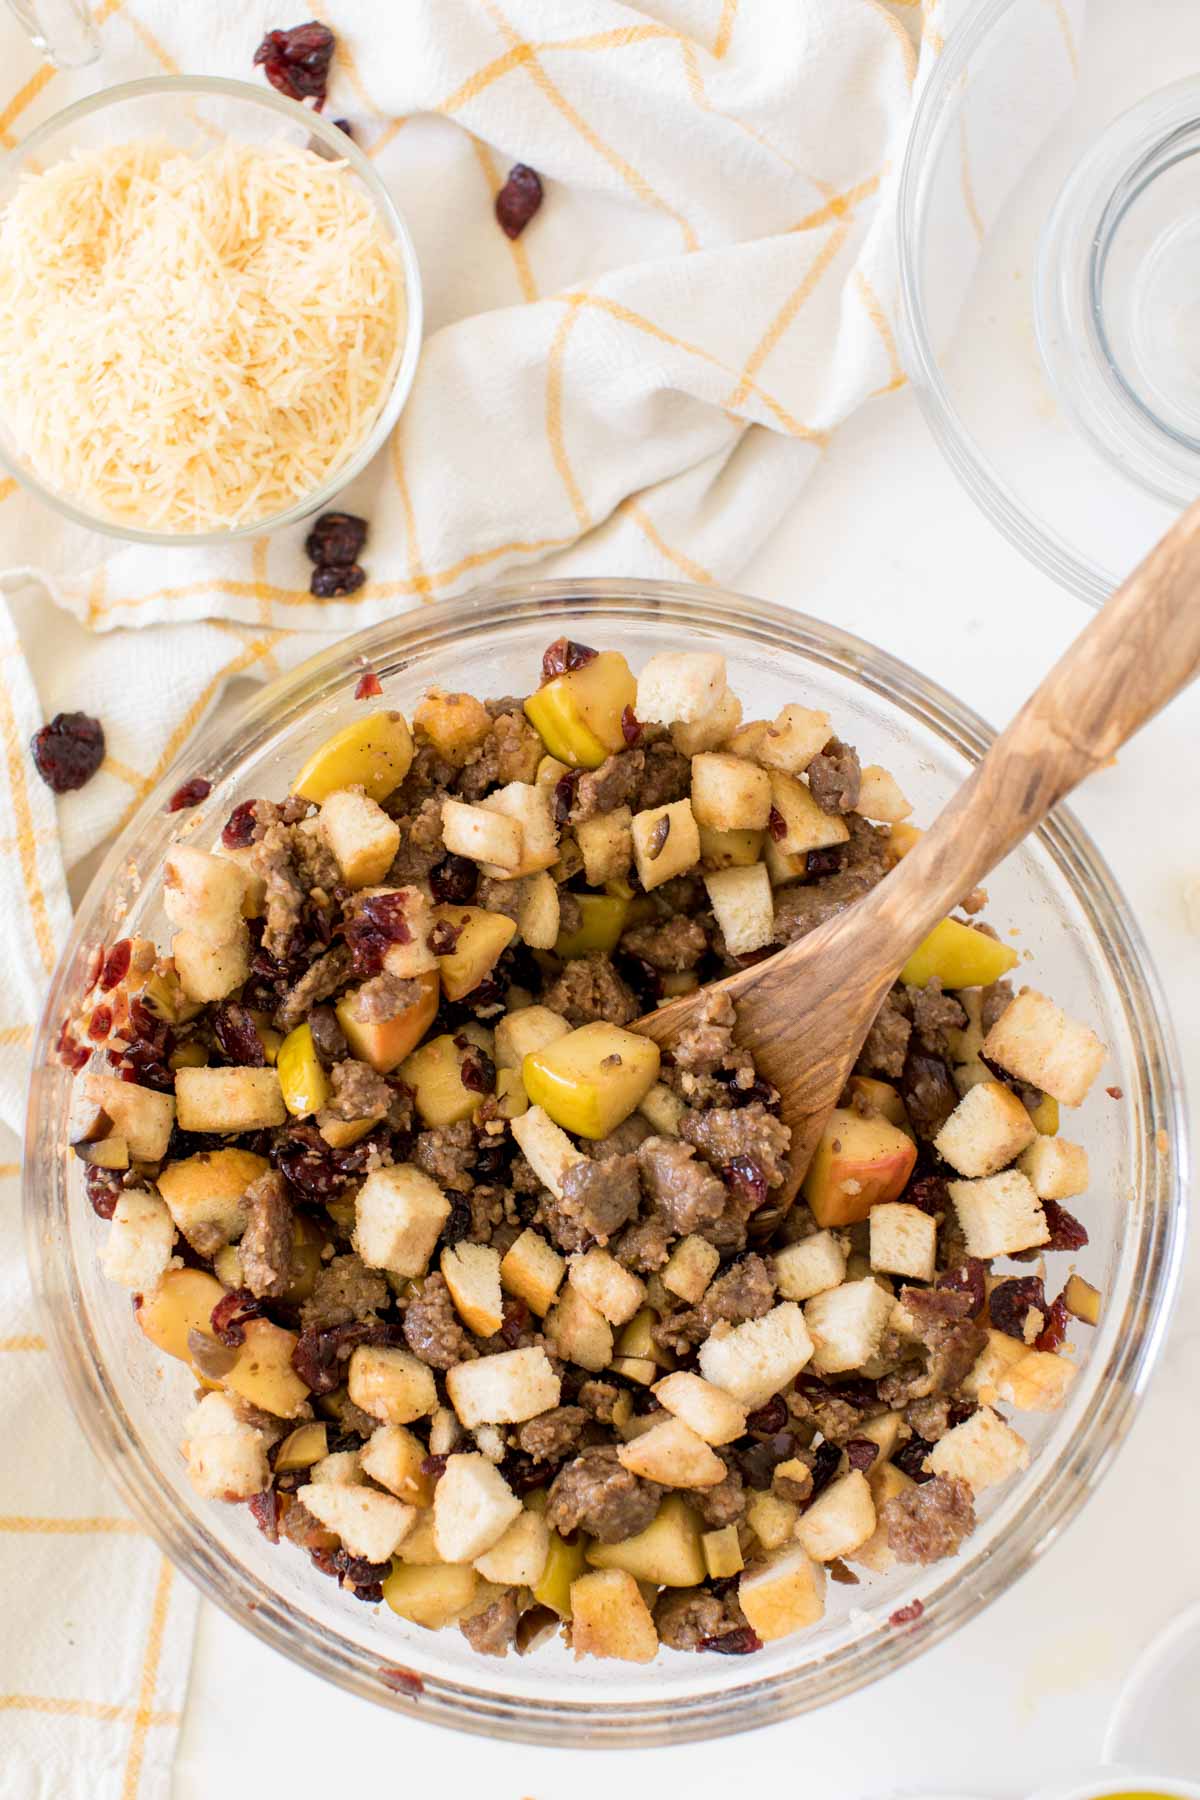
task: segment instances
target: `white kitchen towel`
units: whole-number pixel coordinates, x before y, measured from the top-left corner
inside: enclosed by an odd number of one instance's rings
[[[300,530],[215,551],[148,551],[73,531],[2,477],[0,484],[0,922],[8,958],[0,1014],[0,1120],[17,1127],[38,1005],[69,921],[67,874],[129,815],[236,672],[262,679],[304,657],[324,639],[514,572],[647,575],[730,583],[796,497],[837,425],[854,409],[904,382],[896,344],[895,193],[916,91],[964,0],[320,0],[98,1],[103,61],[70,77],[42,64],[0,8],[0,149],[83,92],[163,71],[247,76],[262,31],[318,14],[338,33],[329,114],[346,117],[408,217],[425,284],[426,341],[414,390],[393,441],[343,500],[370,520],[367,585],[347,601],[313,601]],[[108,1492],[73,1432],[33,1321],[16,1231],[15,1150],[0,1149],[0,1433],[21,1452],[0,1459],[0,1577],[22,1589],[20,1626],[0,1639],[0,1789],[15,1800],[125,1800],[164,1796],[186,1674],[193,1601]],[[27,739],[45,717],[79,708],[102,718],[109,755],[87,788],[56,803],[31,767]],[[989,114],[982,133],[961,133],[961,227],[966,244],[981,236],[1023,160],[1008,119]],[[1020,70],[1028,120],[1044,120],[1071,80],[1082,0],[1044,0],[1045,49]],[[510,244],[493,219],[493,196],[516,160],[541,172],[546,202],[523,236]]]

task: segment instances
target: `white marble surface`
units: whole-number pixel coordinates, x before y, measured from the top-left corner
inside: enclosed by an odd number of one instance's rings
[[[625,1800],[652,1800],[667,1783],[693,1800],[723,1800],[738,1783],[835,1800],[902,1795],[1018,1795],[1096,1762],[1121,1683],[1152,1634],[1200,1594],[1195,1508],[1200,1473],[1195,1394],[1200,1386],[1200,1252],[1193,1241],[1172,1337],[1139,1419],[1115,1467],[1074,1525],[1012,1592],[957,1636],[893,1677],[827,1710],[754,1735],[664,1752],[552,1752],[484,1742],[402,1720],[315,1682],[210,1608],[204,1608],[175,1784],[176,1800],[382,1782],[408,1794],[478,1794],[494,1800],[594,1800],[619,1780]],[[974,509],[940,459],[908,394],[879,404],[842,434],[792,517],[744,575],[745,590],[829,618],[882,644],[1001,724],[1086,619],[1085,610],[1021,560]],[[1188,918],[1184,890],[1200,876],[1200,816],[1192,780],[1200,718],[1200,686],[1176,703],[1078,797],[1075,806],[1124,886],[1168,987],[1193,1095],[1200,1090],[1200,918]]]

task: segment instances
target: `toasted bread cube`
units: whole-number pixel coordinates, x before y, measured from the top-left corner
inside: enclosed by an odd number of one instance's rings
[[[644,723],[695,723],[713,712],[728,688],[724,655],[710,652],[664,652],[651,658],[638,677],[635,710],[637,718]]]
[[[771,805],[771,784],[766,771],[736,755],[703,753],[692,757],[692,809],[699,826],[721,831],[746,831],[761,830],[766,827]]]
[[[246,981],[250,972],[250,950],[248,929],[241,922],[229,939],[217,945],[189,930],[180,930],[172,937],[172,956],[183,993],[187,1000],[203,1004],[223,999]]]
[[[771,1642],[818,1623],[825,1611],[825,1571],[801,1546],[782,1552],[761,1569],[743,1576],[738,1587],[738,1598],[748,1623],[762,1642]]]
[[[438,1406],[431,1416],[429,1428],[429,1451],[431,1455],[446,1455],[458,1448],[465,1440],[465,1431],[452,1407]]]
[[[853,1554],[852,1560],[875,1573],[883,1574],[895,1565],[896,1557],[890,1546],[887,1526],[882,1516],[884,1506],[887,1500],[910,1489],[915,1485],[912,1479],[889,1461],[877,1461],[866,1474],[875,1507],[877,1522],[875,1531]]]
[[[560,924],[560,903],[558,887],[551,875],[544,870],[526,877],[521,881],[518,908],[518,935],[532,949],[551,950],[559,938]]]
[[[532,1005],[515,1012],[508,1012],[496,1023],[494,1043],[495,1062],[498,1068],[521,1068],[526,1055],[542,1049],[568,1033],[571,1028],[562,1016],[543,1006]]]
[[[937,1228],[935,1220],[916,1206],[900,1201],[874,1206],[869,1221],[870,1264],[873,1269],[923,1282],[932,1282],[935,1268]]]
[[[720,1253],[705,1239],[696,1235],[691,1235],[679,1241],[675,1246],[661,1276],[663,1284],[669,1291],[693,1306],[699,1302],[715,1274],[720,1262]]]
[[[149,1292],[157,1285],[170,1264],[176,1237],[175,1224],[165,1203],[146,1189],[127,1189],[121,1193],[111,1218],[100,1264],[110,1280],[139,1293]]]
[[[653,1661],[658,1651],[658,1638],[653,1619],[634,1577],[622,1569],[597,1569],[575,1579],[570,1585],[571,1641],[576,1661],[587,1655],[644,1664]]]
[[[524,1509],[495,1465],[480,1453],[452,1454],[435,1488],[433,1506],[434,1540],[440,1556],[448,1563],[472,1562],[494,1546]]]
[[[829,847],[848,841],[849,829],[841,815],[827,813],[822,810],[806,785],[795,777],[773,769],[769,775],[772,807],[783,821],[783,833],[771,836],[776,849],[784,855],[806,853],[812,850]]]
[[[608,881],[625,878],[633,861],[632,812],[628,806],[622,806],[579,822],[573,829],[583,860],[585,878],[589,886],[600,888]]]
[[[712,908],[729,953],[734,956],[746,954],[770,944],[774,937],[774,903],[766,866],[760,863],[751,867],[730,869],[705,875],[704,880]]]
[[[447,850],[483,864],[500,868],[506,874],[515,874],[521,866],[523,849],[522,829],[519,821],[488,809],[447,798],[442,803],[443,840]]]
[[[325,1454],[310,1466],[309,1481],[317,1484],[322,1483],[338,1485],[364,1485],[364,1479],[359,1453],[354,1450]]]
[[[723,1388],[750,1409],[756,1409],[785,1387],[809,1361],[814,1349],[802,1312],[794,1302],[786,1302],[772,1308],[766,1315],[723,1330],[720,1325],[699,1348],[701,1374],[716,1386]]]
[[[1018,1170],[1008,1169],[983,1179],[948,1183],[948,1190],[964,1235],[968,1255],[984,1259],[1011,1254],[1045,1244],[1050,1236],[1043,1209],[1029,1180]]]
[[[818,1294],[804,1305],[804,1318],[813,1342],[812,1367],[819,1374],[836,1374],[859,1368],[876,1353],[895,1301],[868,1275]]]
[[[496,867],[485,866],[485,873],[499,879],[508,879],[548,869],[557,861],[559,832],[553,817],[553,791],[543,786],[514,780],[479,803],[486,811],[515,822],[520,830],[521,852],[518,864],[512,870],[498,858]]]
[[[680,1417],[666,1417],[618,1449],[618,1459],[631,1473],[668,1487],[697,1489],[715,1486],[725,1479],[728,1472],[724,1463],[701,1437]]]
[[[984,1405],[963,1423],[954,1427],[936,1443],[926,1460],[926,1467],[935,1474],[965,1479],[976,1494],[991,1485],[1003,1482],[1030,1465],[1029,1445],[991,1407]]]
[[[970,1177],[991,1176],[1013,1161],[1038,1135],[1026,1108],[1009,1087],[995,1080],[986,1080],[970,1087],[948,1118],[934,1140],[936,1150],[960,1174]]]
[[[792,704],[783,708],[771,725],[767,727],[753,752],[762,764],[795,775],[801,774],[834,734],[828,713]]]
[[[255,847],[252,843],[244,846],[229,847],[219,842],[215,853],[235,863],[244,875],[246,887],[243,902],[243,917],[248,920],[262,917],[265,911],[266,887],[265,878],[256,872],[252,864]]]
[[[775,1493],[768,1491],[750,1493],[744,1523],[753,1533],[762,1549],[769,1552],[779,1549],[793,1541],[800,1514],[799,1506]]]
[[[416,1520],[416,1510],[393,1497],[360,1485],[312,1483],[301,1487],[297,1496],[301,1504],[329,1530],[336,1533],[351,1556],[364,1558],[373,1563],[386,1563]]]
[[[503,1461],[507,1453],[507,1441],[504,1431],[496,1424],[486,1423],[475,1428],[471,1434],[478,1451],[486,1456],[488,1460],[498,1465]]]
[[[544,1316],[554,1301],[566,1270],[566,1261],[550,1243],[530,1228],[526,1228],[505,1254],[500,1265],[500,1277],[503,1288],[523,1300],[538,1317]]]
[[[724,1579],[739,1574],[744,1567],[744,1560],[736,1526],[731,1525],[705,1532],[702,1537],[701,1544],[707,1575],[714,1580]]]
[[[746,1408],[728,1393],[701,1377],[687,1371],[674,1371],[655,1383],[652,1390],[659,1403],[667,1412],[684,1421],[704,1443],[715,1446],[730,1443],[744,1434],[746,1427]]]
[[[179,1128],[186,1131],[229,1134],[269,1128],[283,1124],[288,1118],[276,1069],[237,1066],[214,1068],[204,1067],[180,1068],[174,1077]]]
[[[674,747],[682,754],[689,757],[715,748],[723,743],[739,726],[742,715],[741,701],[727,688],[721,695],[713,709],[692,723],[676,722],[671,725],[670,732]]]
[[[1072,1316],[1093,1327],[1099,1324],[1101,1314],[1102,1300],[1100,1291],[1077,1274],[1071,1274],[1063,1291],[1063,1298],[1068,1311]]]
[[[484,1423],[509,1424],[520,1423],[559,1404],[562,1385],[543,1348],[536,1346],[481,1357],[449,1369],[446,1378],[447,1392],[460,1422],[468,1431]]]
[[[881,1462],[892,1456],[910,1433],[902,1412],[892,1411],[862,1422],[855,1430],[855,1435],[876,1443],[879,1453],[877,1461]]]
[[[225,1394],[214,1391],[206,1394],[187,1419],[183,1449],[192,1486],[201,1497],[235,1502],[244,1500],[267,1489],[271,1478],[266,1454],[267,1440],[263,1433],[241,1419],[233,1402]]]
[[[799,1518],[795,1534],[797,1540],[814,1560],[824,1563],[851,1555],[869,1540],[876,1528],[876,1510],[870,1487],[863,1471],[853,1470],[832,1482]]]
[[[449,1201],[431,1178],[413,1164],[396,1164],[371,1171],[356,1195],[353,1244],[361,1260],[372,1267],[383,1268],[411,1280],[425,1274],[430,1256],[451,1210]]]
[[[644,1097],[637,1109],[650,1123],[658,1136],[678,1136],[680,1120],[686,1108],[683,1101],[661,1082],[657,1082]]]
[[[475,1568],[485,1580],[508,1586],[533,1587],[542,1579],[549,1552],[550,1532],[544,1516],[536,1512],[523,1509],[498,1540],[482,1555],[475,1559]]]
[[[416,1435],[401,1425],[380,1425],[362,1449],[359,1460],[362,1471],[373,1481],[409,1505],[423,1509],[432,1503],[433,1485],[429,1476],[423,1473],[422,1465],[428,1454],[424,1445]]]
[[[350,1399],[372,1417],[386,1424],[403,1425],[432,1413],[439,1403],[432,1369],[407,1351],[389,1346],[359,1345],[351,1355],[347,1382]]]
[[[418,703],[413,715],[413,731],[429,740],[444,759],[456,767],[462,767],[472,751],[484,743],[492,729],[492,719],[485,706],[473,695],[462,692],[449,692],[432,686]]]
[[[647,809],[635,815],[631,826],[638,877],[646,893],[692,868],[699,860],[700,852],[698,831],[689,800],[685,799],[666,806]]]
[[[871,764],[862,768],[859,797],[855,810],[862,816],[876,822],[897,825],[909,817],[913,809],[893,776],[879,765]]]
[[[1069,1017],[1047,997],[1027,987],[1018,993],[988,1032],[983,1048],[984,1056],[1021,1080],[1041,1089],[1061,1103],[1075,1107],[1082,1102],[1106,1058],[1106,1047],[1088,1025]]]
[[[442,1250],[440,1268],[456,1309],[468,1329],[482,1338],[499,1332],[503,1320],[500,1273],[500,1252],[489,1246],[464,1241]]]
[[[1022,1357],[1001,1374],[996,1385],[999,1398],[1021,1411],[1036,1412],[1050,1412],[1058,1409],[1063,1403],[1078,1372],[1077,1365],[1061,1354],[1027,1349]]]
[[[563,1361],[574,1362],[592,1372],[599,1372],[608,1366],[613,1356],[613,1330],[602,1313],[569,1281],[561,1290],[560,1296],[545,1318],[545,1335],[552,1352]]]
[[[337,862],[344,881],[351,888],[360,888],[383,881],[399,849],[401,828],[376,802],[355,789],[332,792],[323,802],[318,815],[319,833]]]
[[[845,1280],[846,1254],[840,1237],[833,1230],[824,1230],[813,1234],[774,1253],[777,1291],[782,1298],[801,1302],[841,1284]]]
[[[603,1315],[610,1325],[621,1326],[634,1316],[645,1299],[646,1289],[643,1281],[624,1267],[605,1249],[597,1247],[570,1257],[568,1279],[571,1285]]]
[[[168,851],[164,859],[163,906],[170,923],[212,945],[226,944],[243,929],[247,879],[240,866],[229,859],[186,845],[176,844]]]
[[[962,1390],[970,1397],[988,1404],[994,1404],[1000,1399],[999,1384],[1008,1371],[1023,1359],[1029,1349],[1024,1342],[992,1328],[988,1328],[984,1347],[962,1383]]]
[[[757,762],[762,743],[769,728],[769,722],[765,720],[744,721],[728,737],[720,747],[728,754]]]
[[[157,1162],[166,1155],[175,1119],[176,1105],[171,1096],[133,1083],[124,1082],[119,1076],[92,1071],[84,1080],[87,1097],[111,1118],[114,1135],[125,1138],[130,1159],[139,1162]]]
[[[584,1158],[564,1132],[554,1123],[540,1106],[531,1106],[525,1113],[510,1121],[510,1130],[519,1147],[541,1182],[558,1198],[562,1197],[562,1179],[567,1169]]]
[[[1039,1199],[1063,1200],[1085,1192],[1089,1182],[1089,1163],[1086,1149],[1059,1137],[1038,1135],[1017,1159],[1017,1167],[1027,1177]]]
[[[157,1178],[158,1189],[180,1231],[200,1254],[210,1256],[242,1235],[247,1217],[244,1195],[250,1184],[269,1170],[267,1159],[234,1147],[204,1152],[165,1164]]]

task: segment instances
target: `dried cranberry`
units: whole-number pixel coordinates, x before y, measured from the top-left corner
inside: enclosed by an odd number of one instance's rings
[[[753,1443],[739,1454],[738,1463],[746,1483],[758,1492],[770,1489],[775,1468],[794,1455],[797,1447],[794,1432],[782,1431]]]
[[[567,772],[562,775],[555,784],[552,797],[552,816],[555,824],[561,826],[566,822],[574,804],[576,788],[579,778],[578,772]]]
[[[697,1646],[700,1651],[713,1652],[724,1655],[746,1655],[762,1649],[762,1642],[751,1627],[744,1626],[720,1635],[700,1639]]]
[[[898,1627],[916,1622],[923,1616],[924,1610],[923,1604],[918,1598],[907,1605],[897,1609],[890,1615],[889,1623]]]
[[[979,1259],[967,1258],[961,1265],[945,1271],[938,1276],[935,1285],[938,1289],[955,1291],[965,1294],[970,1301],[970,1316],[975,1317],[982,1311],[986,1300],[986,1264]]]
[[[288,97],[300,101],[312,97],[319,112],[325,102],[328,73],[335,45],[334,34],[327,26],[315,20],[289,29],[269,31],[254,53],[253,63],[262,66],[271,85]]]
[[[247,1503],[249,1512],[260,1530],[272,1545],[279,1542],[279,1512],[278,1497],[273,1489],[268,1489],[250,1497]]]
[[[542,661],[542,680],[543,684],[563,674],[577,671],[595,659],[599,653],[595,649],[561,636],[550,644],[544,653]]]
[[[375,671],[369,670],[359,680],[354,691],[354,699],[359,700],[377,697],[383,693],[382,685]]]
[[[931,1217],[948,1213],[950,1204],[947,1180],[938,1175],[925,1175],[911,1182],[903,1192],[903,1201],[915,1206]]]
[[[263,1304],[246,1289],[236,1289],[224,1295],[213,1307],[210,1319],[212,1333],[222,1343],[231,1348],[238,1348],[245,1342],[245,1323],[264,1315]]]
[[[131,939],[122,939],[112,946],[104,961],[99,979],[100,988],[106,992],[110,991],[124,979],[131,965],[132,947]]]
[[[510,1452],[501,1465],[501,1472],[514,1494],[520,1496],[547,1485],[559,1471],[561,1463],[553,1461],[534,1462],[530,1459]]]
[[[315,568],[310,579],[310,593],[316,598],[332,598],[350,594],[358,590],[367,580],[365,571],[356,562],[345,565],[325,565]]]
[[[85,1167],[84,1182],[85,1193],[96,1215],[105,1220],[111,1219],[122,1191],[121,1177],[114,1172],[90,1164]]]
[[[518,1347],[520,1339],[530,1326],[530,1312],[526,1303],[518,1299],[506,1299],[503,1304],[500,1334],[506,1343],[512,1348]]]
[[[247,1008],[234,1002],[223,1002],[214,1011],[212,1022],[217,1044],[228,1063],[248,1067],[264,1067],[266,1063],[265,1051],[261,1037]]]
[[[309,1200],[323,1202],[336,1197],[361,1174],[371,1153],[378,1148],[374,1134],[343,1151],[335,1151],[312,1124],[297,1124],[290,1127],[286,1138],[271,1147],[271,1159],[290,1184]]]
[[[878,1456],[879,1445],[871,1439],[863,1438],[850,1438],[845,1445],[850,1470],[864,1471],[872,1465]]]
[[[763,1205],[767,1197],[768,1186],[765,1172],[753,1158],[745,1155],[737,1155],[721,1171],[722,1178],[726,1184],[740,1200],[754,1210]]]
[[[334,511],[324,514],[316,521],[305,542],[305,551],[316,566],[335,566],[351,564],[357,561],[366,541],[368,526],[366,519],[347,513]]]
[[[391,1571],[391,1562],[375,1563],[364,1557],[356,1557],[343,1550],[338,1553],[339,1577],[342,1582],[351,1584],[358,1590],[379,1584]]]
[[[424,1683],[419,1675],[405,1668],[384,1666],[379,1669],[379,1676],[386,1686],[395,1691],[418,1697],[424,1693]]]
[[[1041,1277],[1031,1277],[1005,1279],[993,1289],[988,1302],[991,1322],[995,1329],[1024,1343],[1027,1323],[1032,1312],[1038,1312],[1044,1325],[1048,1308]]]
[[[1124,1098],[1124,1094],[1123,1090],[1120,1086],[1114,1085],[1106,1087],[1105,1092],[1109,1097],[1115,1100],[1120,1100]]]
[[[773,841],[780,842],[787,835],[787,827],[785,819],[776,807],[772,805],[769,810],[767,826],[768,831]]]
[[[1061,1295],[1050,1304],[1047,1313],[1046,1324],[1034,1342],[1034,1349],[1044,1352],[1056,1352],[1061,1346],[1065,1339],[1069,1314],[1064,1297]]]
[[[825,1440],[814,1450],[811,1468],[812,1487],[805,1503],[805,1508],[811,1505],[833,1479],[840,1465],[841,1453],[837,1445]]]
[[[431,891],[435,901],[445,904],[466,904],[475,896],[478,878],[478,865],[469,859],[455,853],[451,853],[431,871],[429,878]]]
[[[806,874],[809,879],[815,880],[832,875],[840,871],[843,863],[842,851],[836,847],[827,847],[810,851],[806,855]]]
[[[241,803],[232,811],[222,831],[222,843],[227,848],[243,848],[249,845],[253,840],[256,823],[255,813],[256,801],[251,799]]]
[[[915,1434],[894,1453],[892,1460],[895,1466],[917,1483],[921,1483],[932,1478],[931,1473],[923,1469],[924,1462],[932,1447],[932,1443]]]
[[[756,1436],[771,1436],[783,1430],[788,1424],[789,1412],[785,1401],[781,1395],[774,1395],[765,1405],[749,1414],[746,1420],[746,1432]]]
[[[643,726],[637,719],[631,705],[626,705],[623,709],[620,722],[623,737],[627,747],[635,747],[640,741],[643,731]]]
[[[111,1029],[113,1016],[111,1007],[104,1003],[95,1007],[90,1016],[88,1024],[88,1036],[94,1040],[101,1040],[108,1036]]]
[[[491,1093],[495,1082],[495,1066],[491,1059],[481,1050],[476,1050],[463,1058],[460,1067],[460,1079],[463,1087],[470,1092]]]
[[[361,899],[344,927],[345,942],[350,950],[355,973],[362,978],[368,978],[381,973],[388,947],[413,943],[412,931],[408,922],[406,896],[401,892],[386,892]]]
[[[423,1459],[420,1465],[420,1472],[429,1479],[436,1483],[444,1473],[448,1463],[449,1458],[447,1454],[430,1454]]]
[[[70,1029],[70,1019],[64,1019],[55,1042],[55,1053],[62,1064],[73,1073],[78,1073],[84,1068],[90,1059],[91,1052],[87,1046],[79,1043],[74,1037]]]
[[[212,792],[212,782],[203,776],[196,776],[186,781],[177,789],[168,802],[166,810],[171,813],[192,808],[200,804]]]
[[[56,795],[82,788],[97,772],[105,756],[105,736],[99,721],[82,712],[58,713],[31,738],[31,749],[37,772]]]
[[[1086,1246],[1089,1240],[1086,1228],[1073,1214],[1053,1200],[1044,1200],[1043,1207],[1050,1236],[1043,1248],[1049,1251],[1076,1251]]]
[[[403,1341],[402,1327],[399,1323],[372,1325],[351,1322],[329,1327],[310,1326],[301,1331],[292,1354],[292,1367],[314,1395],[331,1393],[342,1383],[346,1364],[354,1349],[363,1344],[397,1344]]]
[[[539,210],[543,199],[543,188],[539,175],[527,165],[518,163],[511,168],[505,183],[496,196],[495,213],[498,222],[508,238],[516,239]]]
[[[447,956],[453,954],[463,927],[454,925],[448,921],[441,920],[435,922],[428,935],[428,947],[435,956]]]

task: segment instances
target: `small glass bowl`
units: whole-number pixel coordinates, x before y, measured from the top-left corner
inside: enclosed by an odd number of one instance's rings
[[[559,1642],[499,1663],[473,1656],[456,1630],[429,1634],[340,1593],[291,1545],[268,1546],[244,1507],[201,1502],[191,1490],[178,1446],[193,1387],[186,1369],[155,1354],[131,1319],[128,1295],[102,1277],[98,1260],[105,1230],[84,1197],[80,1164],[67,1151],[73,1082],[51,1055],[60,1022],[80,1004],[98,948],[132,932],[167,940],[159,890],[163,854],[174,838],[211,846],[235,803],[281,792],[317,742],[362,711],[352,692],[367,665],[381,679],[384,703],[409,711],[428,684],[499,694],[527,691],[547,643],[561,634],[624,652],[636,668],[655,652],[683,644],[723,651],[732,687],[763,716],[796,698],[829,711],[843,736],[895,771],[920,820],[929,820],[964,778],[992,736],[980,719],[902,663],[836,628],[743,596],[671,583],[577,580],[497,587],[408,615],[349,639],[211,721],[142,806],[91,885],[54,980],[35,1049],[24,1155],[28,1247],[50,1339],[82,1429],[149,1531],[206,1596],[302,1666],[376,1701],[458,1729],[558,1746],[674,1744],[748,1729],[824,1704],[884,1675],[944,1638],[1012,1584],[1068,1523],[1109,1464],[1131,1420],[1162,1342],[1179,1271],[1184,1226],[1185,1132],[1176,1058],[1163,999],[1127,907],[1093,846],[1064,810],[988,879],[992,920],[1035,958],[1030,975],[1065,1008],[1093,1024],[1111,1048],[1098,1090],[1069,1126],[1090,1153],[1094,1186],[1079,1207],[1092,1237],[1074,1265],[1105,1294],[1099,1329],[1071,1326],[1081,1370],[1062,1412],[1020,1418],[1034,1454],[1020,1479],[980,1496],[978,1527],[957,1558],[928,1569],[901,1568],[857,1587],[829,1584],[829,1613],[819,1628],[744,1659],[664,1654],[650,1671],[615,1662],[573,1661]],[[186,816],[164,810],[180,780],[200,773],[214,782],[210,799]],[[916,1621],[893,1616],[919,1599]]]
[[[29,490],[74,524],[128,541],[156,546],[197,548],[280,530],[322,509],[358,475],[385,442],[401,414],[415,375],[422,337],[422,292],[418,260],[407,226],[375,169],[346,133],[325,118],[264,86],[217,77],[163,76],[110,87],[59,112],[32,132],[0,165],[0,212],[7,203],[23,172],[39,171],[77,150],[110,146],[141,137],[167,139],[184,151],[211,149],[222,140],[258,146],[306,147],[331,160],[341,160],[373,204],[399,256],[403,273],[405,316],[402,342],[397,345],[393,369],[369,430],[349,456],[314,490],[285,510],[249,520],[229,529],[193,533],[144,530],[88,511],[66,495],[47,485],[31,466],[0,414],[0,465]]]

